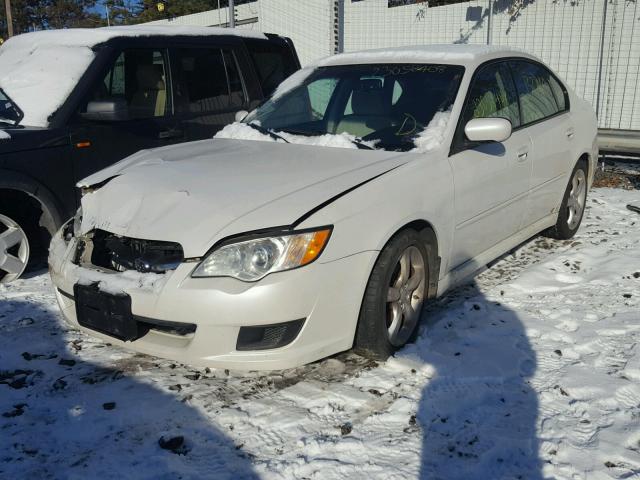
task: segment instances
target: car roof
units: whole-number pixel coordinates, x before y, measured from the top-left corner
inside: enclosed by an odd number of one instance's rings
[[[326,58],[317,62],[314,66],[325,66],[363,64],[394,63],[427,63],[448,64],[468,66],[474,66],[496,58],[515,57],[521,57],[536,60],[538,59],[522,50],[514,48],[501,46],[456,44],[435,44],[431,45],[396,47],[345,53]]]
[[[169,37],[180,36],[197,36],[201,37],[222,36],[233,36],[247,38],[268,39],[266,35],[260,32],[246,29],[237,29],[214,27],[182,26],[150,25],[134,25],[130,26],[120,26],[96,28],[77,28],[31,32],[16,36],[8,40],[3,47],[33,44],[38,45],[52,45],[66,47],[93,47],[113,39],[124,38],[154,37],[163,36]]]

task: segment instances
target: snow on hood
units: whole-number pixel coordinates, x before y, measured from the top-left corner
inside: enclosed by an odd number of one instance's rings
[[[355,136],[347,133],[335,134],[328,134],[312,136],[296,135],[285,132],[276,131],[275,133],[290,143],[322,147],[328,147],[357,149],[358,147],[354,142]],[[244,123],[237,122],[226,126],[216,134],[214,138],[229,139],[254,140],[260,141],[279,142],[285,143],[284,140],[276,139],[253,128]],[[373,148],[376,142],[359,142]]]
[[[264,34],[243,30],[210,27],[164,26],[142,26],[110,27],[91,29],[84,28],[33,32],[13,37],[5,42],[0,49],[0,86],[24,113],[22,125],[44,127],[48,126],[48,119],[64,102],[94,59],[93,47],[115,37],[133,37],[163,35],[232,35],[265,38]]]
[[[105,185],[82,198],[83,213],[82,232],[98,228],[129,237],[179,242],[183,246],[186,257],[200,257],[218,240],[233,234],[291,224],[319,204],[356,185],[416,158],[413,154],[399,154],[395,152],[346,149],[328,155],[326,149],[278,142],[265,142],[213,139],[139,153],[84,180],[80,185],[88,186],[108,180]]]
[[[7,132],[3,130],[0,130],[0,141],[6,140],[10,140],[11,139],[11,135]]]

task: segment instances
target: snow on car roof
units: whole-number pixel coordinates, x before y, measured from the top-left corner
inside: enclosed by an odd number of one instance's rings
[[[328,66],[358,64],[389,63],[435,63],[458,64],[464,65],[480,63],[487,60],[504,56],[523,56],[534,58],[522,50],[510,47],[481,45],[453,44],[434,44],[422,46],[410,46],[376,49],[341,54],[319,60],[314,66]]]
[[[113,38],[186,35],[195,36],[230,35],[255,38],[267,38],[264,34],[248,30],[208,27],[138,25],[134,26],[108,27],[91,29],[82,28],[33,32],[13,37],[5,42],[0,49],[0,86],[25,114],[21,125],[44,127],[48,126],[48,119],[64,102],[95,57],[92,48]]]

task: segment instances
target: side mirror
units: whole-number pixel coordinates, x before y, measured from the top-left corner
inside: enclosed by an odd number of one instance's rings
[[[129,110],[125,99],[119,98],[107,99],[109,100],[91,101],[88,103],[86,112],[80,114],[82,118],[90,120],[107,121],[121,121],[129,119]]]
[[[241,110],[235,113],[235,120],[236,122],[240,122],[250,113],[245,110]]]
[[[512,130],[512,126],[510,121],[502,118],[477,118],[469,121],[465,126],[464,132],[468,139],[473,142],[502,142],[506,140],[511,136]]]

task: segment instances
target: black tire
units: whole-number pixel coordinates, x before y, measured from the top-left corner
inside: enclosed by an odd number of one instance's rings
[[[579,228],[586,208],[588,169],[588,165],[585,159],[581,159],[576,165],[572,173],[564,194],[560,208],[556,225],[543,232],[544,236],[560,240],[567,240],[572,238]],[[570,224],[571,212],[568,204],[573,188],[573,184],[574,180],[579,175],[584,181],[584,202],[576,223]]]
[[[354,350],[361,355],[376,360],[384,361],[398,349],[408,342],[414,339],[418,329],[420,313],[423,304],[427,297],[429,280],[429,256],[424,237],[418,232],[412,229],[407,229],[398,233],[392,238],[381,252],[374,266],[366,288],[360,312],[354,343]],[[409,324],[403,331],[406,340],[401,340],[401,344],[393,344],[389,337],[389,319],[390,313],[387,298],[392,282],[397,278],[400,259],[409,249],[414,255],[417,251],[409,247],[415,247],[421,255],[424,262],[422,281],[423,290],[420,304],[417,319],[413,325]],[[419,271],[412,268],[413,273]],[[413,292],[409,298],[413,298]]]

